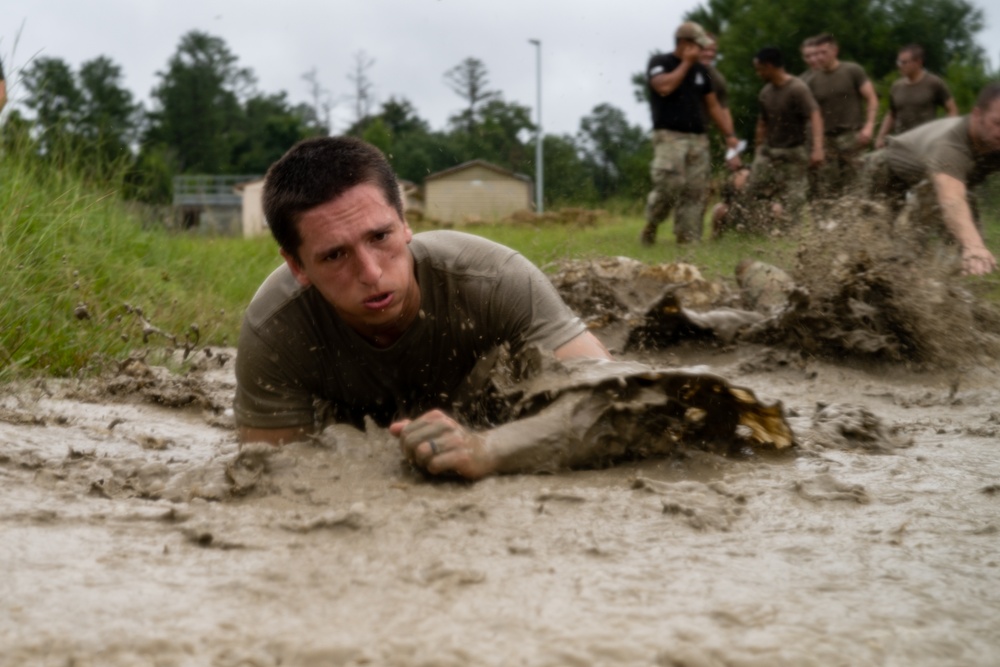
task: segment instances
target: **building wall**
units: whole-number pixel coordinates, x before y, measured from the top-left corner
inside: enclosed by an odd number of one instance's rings
[[[514,212],[531,209],[531,183],[504,175],[477,165],[455,173],[450,174],[425,182],[425,212],[428,217],[443,222],[458,223],[477,220],[494,221],[508,216]]]
[[[265,181],[261,180],[244,185],[242,189],[242,232],[244,237],[251,237],[270,233],[262,209],[262,190]]]

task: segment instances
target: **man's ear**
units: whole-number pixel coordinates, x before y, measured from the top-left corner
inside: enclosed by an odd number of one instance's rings
[[[413,234],[412,228],[408,224],[404,216],[402,221],[404,232],[404,238],[407,244],[411,242]]]
[[[280,253],[289,268],[292,272],[296,279],[302,286],[307,287],[311,284],[310,280],[297,260],[290,254],[281,248]]]

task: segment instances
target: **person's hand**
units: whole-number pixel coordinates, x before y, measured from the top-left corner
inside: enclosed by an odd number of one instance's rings
[[[403,454],[413,465],[435,475],[451,472],[471,480],[479,479],[494,473],[498,464],[490,454],[484,436],[470,431],[440,410],[433,410],[413,420],[403,420],[390,424],[389,431],[398,437]]]
[[[702,48],[696,44],[692,43],[688,43],[683,46],[681,52],[681,59],[689,64],[693,64],[699,62],[702,50]]]
[[[872,141],[873,132],[872,128],[866,125],[856,134],[856,140],[859,147],[867,146]]]
[[[996,270],[997,266],[996,260],[992,253],[984,246],[976,246],[964,247],[962,251],[962,270],[964,275],[984,275]]]
[[[878,136],[875,141],[875,149],[883,149],[886,145],[886,140],[884,136]]]
[[[825,158],[824,150],[820,147],[814,147],[810,153],[809,162],[809,168],[817,168],[824,162]]]
[[[735,172],[742,168],[742,162],[740,156],[736,155],[730,159],[726,161],[726,166],[730,171]]]

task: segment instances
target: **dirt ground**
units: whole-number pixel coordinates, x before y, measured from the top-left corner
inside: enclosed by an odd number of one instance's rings
[[[473,484],[427,479],[406,464],[388,431],[333,426],[309,444],[238,451],[232,425],[233,351],[213,350],[183,377],[137,361],[98,381],[37,381],[0,390],[0,664],[53,666],[586,665],[744,666],[785,665],[995,665],[1000,651],[1000,369],[979,359],[932,368],[869,356],[839,358],[791,345],[689,335],[661,346],[641,342],[623,352],[630,329],[643,324],[642,313],[609,299],[588,308],[595,330],[623,358],[665,367],[699,365],[782,406],[797,444],[779,453],[745,450],[727,456],[680,445],[674,453],[602,469],[496,477]],[[681,306],[732,307],[735,295],[686,273]],[[595,284],[578,275],[567,282],[584,301]],[[640,303],[658,292],[650,286],[626,290]]]

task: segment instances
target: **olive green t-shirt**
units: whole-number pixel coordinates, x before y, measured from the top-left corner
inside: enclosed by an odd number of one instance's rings
[[[721,107],[728,108],[728,84],[723,74],[713,65],[707,65],[705,66],[712,84],[712,88]],[[703,104],[702,109],[703,124],[707,128],[714,122],[708,112],[707,105]]]
[[[910,187],[932,174],[941,173],[957,178],[971,188],[980,183],[990,174],[1000,170],[1000,152],[975,153],[969,134],[969,116],[938,119],[922,125],[904,134],[891,137],[887,140],[886,160],[892,172]]]
[[[811,70],[802,75],[802,79],[809,87],[822,112],[825,134],[832,134],[859,130],[864,124],[865,117],[863,105],[864,99],[859,89],[868,79],[862,68],[855,63],[840,61],[836,69],[832,71]]]
[[[890,89],[889,98],[889,107],[894,117],[894,134],[901,134],[922,124],[935,119],[937,109],[944,106],[952,97],[947,85],[942,79],[926,71],[923,77],[915,83],[911,83],[904,77],[894,82]]]
[[[761,114],[766,126],[766,145],[775,148],[791,148],[806,144],[811,113],[818,107],[808,87],[797,77],[791,76],[785,84],[779,87],[769,83],[765,85],[759,95]]]
[[[515,251],[479,237],[452,231],[433,231],[414,235],[410,246],[421,296],[420,315],[398,341],[388,348],[375,348],[346,324],[314,287],[302,287],[285,265],[274,271],[259,289],[244,315],[236,362],[235,419],[239,426],[267,429],[314,425],[321,410],[327,419],[362,426],[366,414],[383,426],[398,418],[412,417],[434,408],[451,409],[463,383],[478,360],[503,343],[509,343],[514,353],[529,343],[552,351],[582,333],[586,328],[561,299],[546,275]]]

